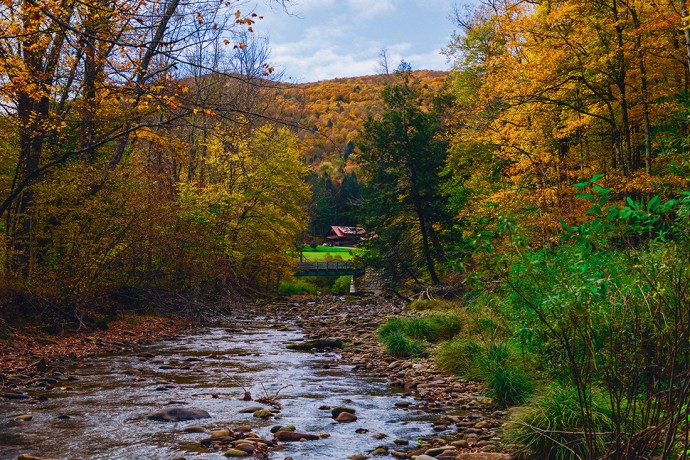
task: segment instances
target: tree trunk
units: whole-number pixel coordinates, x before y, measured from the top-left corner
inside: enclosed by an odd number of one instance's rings
[[[683,27],[685,39],[686,49],[686,53],[689,72],[690,70],[690,24],[688,20],[688,12],[686,0],[679,0],[680,7]]]

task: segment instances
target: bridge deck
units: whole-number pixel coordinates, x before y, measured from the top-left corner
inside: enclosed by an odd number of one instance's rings
[[[355,268],[350,262],[343,262],[300,262],[298,265],[298,270],[295,274],[295,276],[357,276],[361,275],[365,272],[359,268]]]

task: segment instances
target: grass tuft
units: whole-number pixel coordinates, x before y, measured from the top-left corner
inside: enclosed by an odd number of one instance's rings
[[[600,391],[591,391],[591,418],[593,422],[592,430],[600,435],[596,436],[595,452],[590,452],[585,442],[582,413],[576,389],[572,387],[554,384],[541,395],[531,401],[528,405],[513,412],[509,420],[510,428],[506,434],[506,441],[516,447],[520,458],[538,458],[562,460],[573,460],[581,458],[601,458],[606,452],[606,445],[610,443],[613,423],[606,399]]]

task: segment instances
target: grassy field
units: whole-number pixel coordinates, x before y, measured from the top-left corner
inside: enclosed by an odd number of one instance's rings
[[[303,261],[308,262],[339,261],[350,261],[354,255],[360,249],[348,247],[337,247],[317,246],[315,249],[308,246],[304,248],[302,255]]]

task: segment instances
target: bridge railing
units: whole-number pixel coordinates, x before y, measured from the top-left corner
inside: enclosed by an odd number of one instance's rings
[[[352,264],[349,262],[344,262],[340,261],[338,262],[299,262],[298,266],[300,270],[319,271],[336,271],[349,270],[353,268]]]

